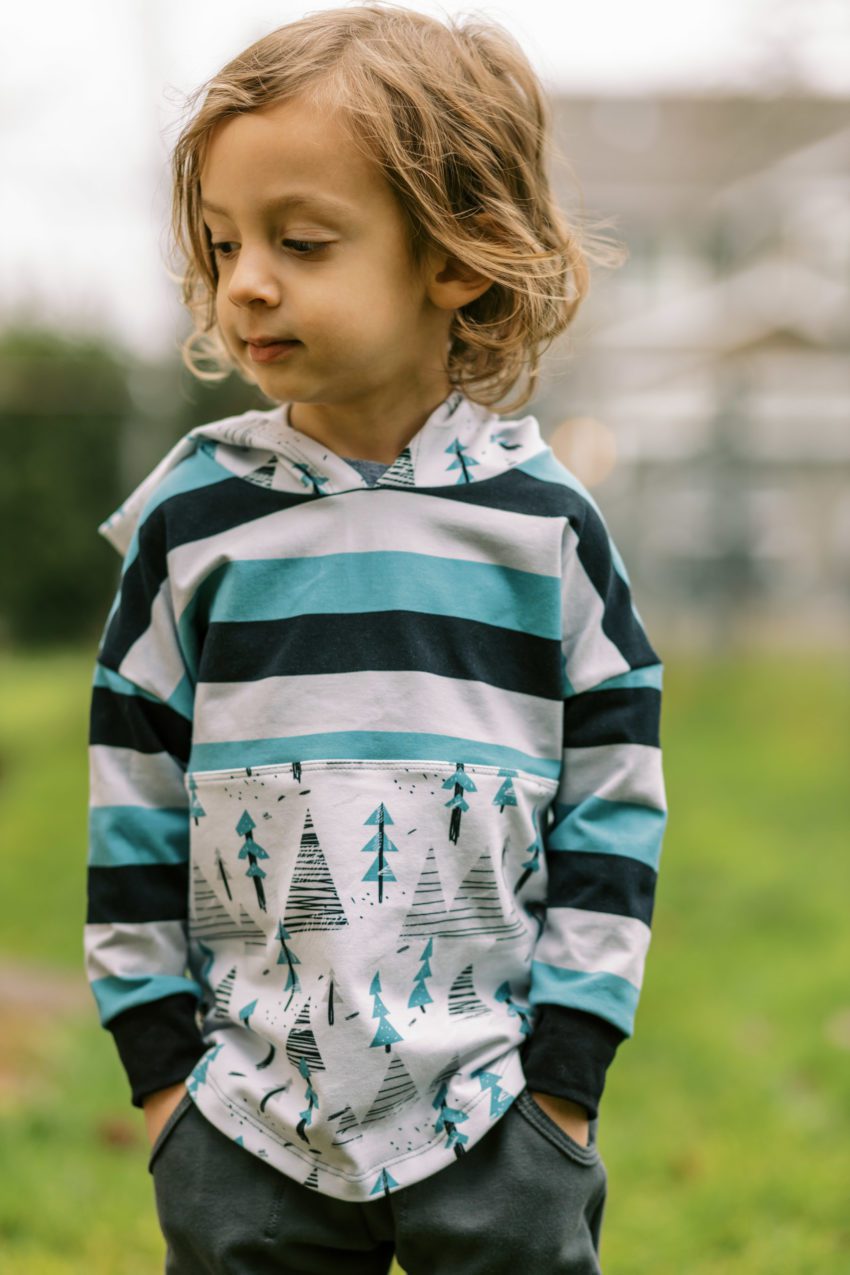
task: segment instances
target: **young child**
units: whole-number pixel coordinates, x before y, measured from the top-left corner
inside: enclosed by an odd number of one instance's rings
[[[503,419],[493,411],[526,369],[534,388],[540,348],[566,327],[587,287],[587,253],[552,198],[544,167],[549,125],[541,87],[513,38],[480,18],[450,25],[397,6],[367,5],[313,13],[258,40],[210,80],[174,151],[174,230],[187,260],[182,293],[196,324],[183,355],[200,378],[236,370],[274,405],[191,429],[99,530],[123,556],[120,582],[96,658],[91,711],[91,799],[85,963],[102,1024],[111,1031],[153,1145],[149,1162],[170,1273],[387,1272],[394,1254],[407,1273],[596,1273],[608,1175],[595,1138],[606,1068],[633,1027],[647,949],[666,809],[658,742],[662,667],[633,605],[626,570],[593,497],[543,442],[536,418]]]

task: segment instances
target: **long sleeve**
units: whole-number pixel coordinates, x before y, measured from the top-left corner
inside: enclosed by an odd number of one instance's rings
[[[599,509],[584,488],[577,486],[573,514],[566,520],[562,570],[564,707],[562,771],[544,840],[548,877],[546,915],[533,955],[530,1001],[537,1007],[535,1028],[526,1045],[523,1060],[528,1088],[572,1099],[596,1117],[608,1067],[620,1043],[632,1034],[648,947],[660,855],[667,816],[659,733],[663,665],[650,644],[632,599],[628,574]]]
[[[130,1084],[133,1106],[141,1107],[147,1093],[184,1080],[205,1048],[195,1015],[201,989],[187,971],[187,940],[189,833],[188,795],[183,782],[189,756],[192,725],[193,684],[182,653],[170,599],[166,546],[166,518],[161,504],[146,510],[124,558],[120,582],[97,653],[92,689],[89,744],[90,803],[87,877],[88,903],[84,937],[85,968],[103,1026],[111,1031]]]

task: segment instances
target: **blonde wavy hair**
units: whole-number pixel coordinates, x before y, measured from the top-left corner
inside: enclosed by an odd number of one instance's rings
[[[189,117],[172,150],[172,243],[186,265],[173,274],[193,322],[193,331],[180,347],[183,362],[198,379],[220,381],[237,369],[218,332],[215,310],[217,270],[200,209],[200,174],[213,129],[226,118],[304,94],[344,111],[356,144],[379,164],[407,220],[413,266],[420,265],[428,248],[435,247],[494,281],[482,295],[455,311],[451,325],[446,368],[451,385],[481,404],[495,408],[526,371],[527,385],[500,412],[514,411],[532,398],[537,386],[540,356],[571,321],[589,288],[589,262],[619,266],[624,245],[597,237],[579,213],[568,221],[553,198],[547,173],[552,123],[544,91],[520,46],[503,27],[473,14],[439,20],[394,4],[372,3],[315,12],[271,31],[244,50],[187,98]]]

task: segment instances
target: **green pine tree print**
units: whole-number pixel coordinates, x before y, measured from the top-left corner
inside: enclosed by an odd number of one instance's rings
[[[444,805],[451,808],[452,812],[449,827],[449,840],[457,843],[459,835],[461,822],[461,814],[470,808],[464,797],[464,791],[471,792],[477,791],[476,785],[465,772],[463,763],[458,763],[455,773],[443,782],[442,787],[446,789],[454,787],[453,796]]]
[[[308,1106],[299,1113],[300,1118],[296,1128],[296,1133],[304,1141],[310,1143],[306,1133],[306,1127],[312,1123],[313,1110],[319,1107],[318,1095],[310,1082],[310,1069],[303,1054],[298,1063],[300,1073],[306,1082],[305,1097]]]
[[[243,1023],[246,1028],[250,1028],[250,1018],[257,1005],[257,999],[254,1000],[242,1007],[238,1012],[238,1017]]]
[[[425,979],[433,976],[430,965],[430,958],[433,952],[433,941],[430,937],[420,957],[422,963],[414,981],[414,987],[408,1002],[408,1008],[414,1008],[418,1006],[424,1014],[426,1004],[433,1003],[433,999],[425,984]]]
[[[281,950],[276,961],[277,965],[286,964],[288,971],[287,980],[282,990],[291,992],[284,1009],[288,1009],[295,992],[300,990],[301,984],[295,966],[301,964],[300,958],[296,955],[288,945],[287,941],[290,935],[282,920],[278,924],[277,937],[281,945]]]
[[[524,870],[520,876],[514,888],[515,894],[517,894],[532,873],[539,871],[540,867],[540,855],[541,847],[538,837],[525,852],[531,856],[522,865]]]
[[[512,1100],[511,1094],[501,1088],[499,1076],[484,1069],[474,1071],[470,1074],[478,1077],[482,1090],[490,1090],[490,1118],[495,1118],[502,1115],[506,1111]]]
[[[445,452],[454,454],[455,460],[447,467],[447,471],[460,470],[456,484],[469,483],[473,481],[469,470],[480,463],[471,456],[466,455],[466,447],[456,437],[449,446],[445,448]]]
[[[530,1013],[526,1008],[514,1002],[511,993],[509,981],[504,981],[494,992],[494,1000],[506,1005],[509,1015],[519,1017],[521,1021],[521,1033],[528,1036],[531,1032]]]
[[[403,1039],[389,1021],[388,1014],[389,1012],[383,1002],[380,995],[381,988],[379,971],[376,973],[370,986],[370,994],[374,997],[372,1017],[378,1017],[380,1021],[374,1038],[370,1043],[370,1047],[383,1045],[388,1054],[393,1043]]]
[[[317,494],[322,494],[322,488],[328,483],[328,477],[313,469],[309,464],[302,462],[292,462],[293,468],[300,472],[302,484],[308,487],[312,487],[313,492]]]
[[[385,833],[385,826],[394,824],[393,819],[382,802],[364,822],[368,825],[377,825],[378,831],[362,849],[363,853],[375,853],[376,857],[361,880],[365,882],[378,881],[378,903],[383,901],[383,882],[397,882],[390,866],[384,859],[385,853],[398,852],[398,848]]]
[[[237,833],[245,839],[245,843],[240,850],[238,856],[241,859],[247,858],[250,863],[245,875],[253,879],[259,907],[265,912],[266,902],[262,882],[266,874],[258,865],[257,860],[270,858],[265,849],[253,840],[253,829],[256,825],[246,809],[242,814],[236,827]]]
[[[199,800],[197,794],[197,786],[194,775],[190,773],[188,785],[190,796],[190,802],[189,813],[194,819],[196,827],[198,824],[199,818],[204,816],[206,813]]]
[[[215,1058],[223,1047],[221,1042],[203,1056],[195,1066],[189,1076],[186,1082],[188,1092],[193,1095],[197,1090],[200,1084],[206,1084],[206,1075],[209,1065]]]
[[[447,1083],[442,1083],[432,1104],[439,1114],[434,1124],[435,1133],[445,1131],[447,1145],[453,1148],[457,1159],[466,1152],[464,1145],[469,1141],[468,1136],[457,1130],[457,1125],[467,1120],[468,1116],[462,1110],[446,1105]]]
[[[509,805],[515,807],[517,804],[517,799],[512,782],[512,777],[516,776],[518,771],[509,769],[501,769],[498,773],[500,777],[504,777],[504,781],[493,799],[493,804],[498,805],[500,809],[500,813],[504,811],[505,807]]]
[[[392,1187],[398,1186],[398,1183],[386,1169],[382,1168],[380,1173],[370,1193],[372,1195],[383,1193],[388,1197]]]

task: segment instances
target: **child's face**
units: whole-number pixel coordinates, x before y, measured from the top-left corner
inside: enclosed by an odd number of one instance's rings
[[[233,358],[272,400],[330,404],[368,411],[401,390],[403,399],[415,387],[445,394],[449,387],[443,369],[452,314],[444,298],[438,306],[430,298],[424,272],[414,272],[402,212],[378,165],[362,155],[352,143],[341,118],[298,98],[224,120],[213,134],[201,173],[201,197],[219,272],[216,309],[221,336]],[[253,338],[297,341],[269,361],[257,361]],[[315,202],[283,205],[280,199],[299,195]],[[333,207],[318,204],[321,199],[334,201]]]

